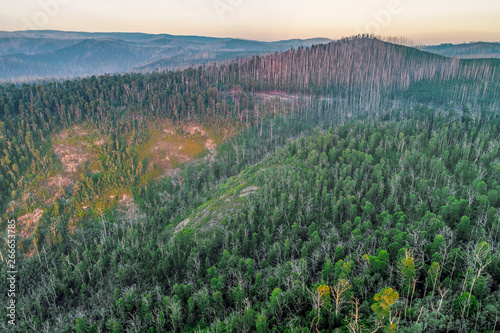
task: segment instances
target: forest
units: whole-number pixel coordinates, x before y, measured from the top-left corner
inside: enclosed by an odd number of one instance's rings
[[[101,76],[40,84],[2,85],[0,91],[0,201],[4,236],[9,218],[18,220],[18,270],[17,326],[0,323],[4,332],[485,332],[499,330],[500,288],[500,171],[499,62],[495,60],[462,60],[446,58],[363,35],[320,45],[173,72]],[[1,265],[0,287],[7,291],[7,265]],[[1,244],[0,252],[5,263],[8,244]]]

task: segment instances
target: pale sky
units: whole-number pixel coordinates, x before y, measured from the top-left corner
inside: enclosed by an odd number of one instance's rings
[[[444,42],[491,41],[500,41],[500,0],[309,0],[143,0],[139,1],[123,0],[0,0],[0,30],[12,31],[23,30],[54,30],[104,32],[132,32],[163,33],[181,35],[198,35],[220,37],[232,37],[270,41],[295,38],[327,37],[333,39],[365,32],[388,36],[403,36],[418,43],[433,44]]]

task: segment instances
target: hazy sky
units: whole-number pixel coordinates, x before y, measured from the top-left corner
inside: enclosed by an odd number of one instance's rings
[[[417,42],[428,43],[475,41],[500,41],[500,0],[309,0],[143,0],[139,1],[125,0],[0,0],[0,29],[9,31],[43,29],[102,32],[114,31],[160,33],[225,37],[235,37],[262,40],[276,40],[294,38],[324,37],[335,38],[367,32],[389,36],[404,36]]]

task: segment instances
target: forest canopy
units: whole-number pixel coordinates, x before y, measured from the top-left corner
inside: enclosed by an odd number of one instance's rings
[[[17,326],[0,325],[7,332],[312,332],[493,332],[499,327],[500,291],[500,136],[498,63],[493,61],[458,61],[360,36],[329,44],[174,72],[101,76],[78,80],[21,86],[5,85],[0,88],[0,187],[3,231],[9,218],[17,217],[19,231]],[[158,161],[151,152],[165,153],[160,143],[175,145],[176,155],[168,155],[169,163]],[[0,287],[7,289],[7,266],[2,264]],[[70,165],[67,156],[84,160]]]

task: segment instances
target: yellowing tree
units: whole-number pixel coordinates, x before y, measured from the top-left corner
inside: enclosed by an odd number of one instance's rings
[[[379,293],[375,295],[374,299],[376,302],[371,307],[373,311],[377,317],[377,329],[384,327],[386,332],[395,332],[397,327],[397,323],[399,320],[399,316],[391,314],[391,308],[395,302],[399,299],[399,294],[391,288],[385,288]]]
[[[401,285],[404,294],[406,291],[406,306],[409,306],[411,309],[411,305],[415,288],[416,280],[416,269],[414,259],[410,250],[407,249],[405,252],[405,257],[401,261]]]

